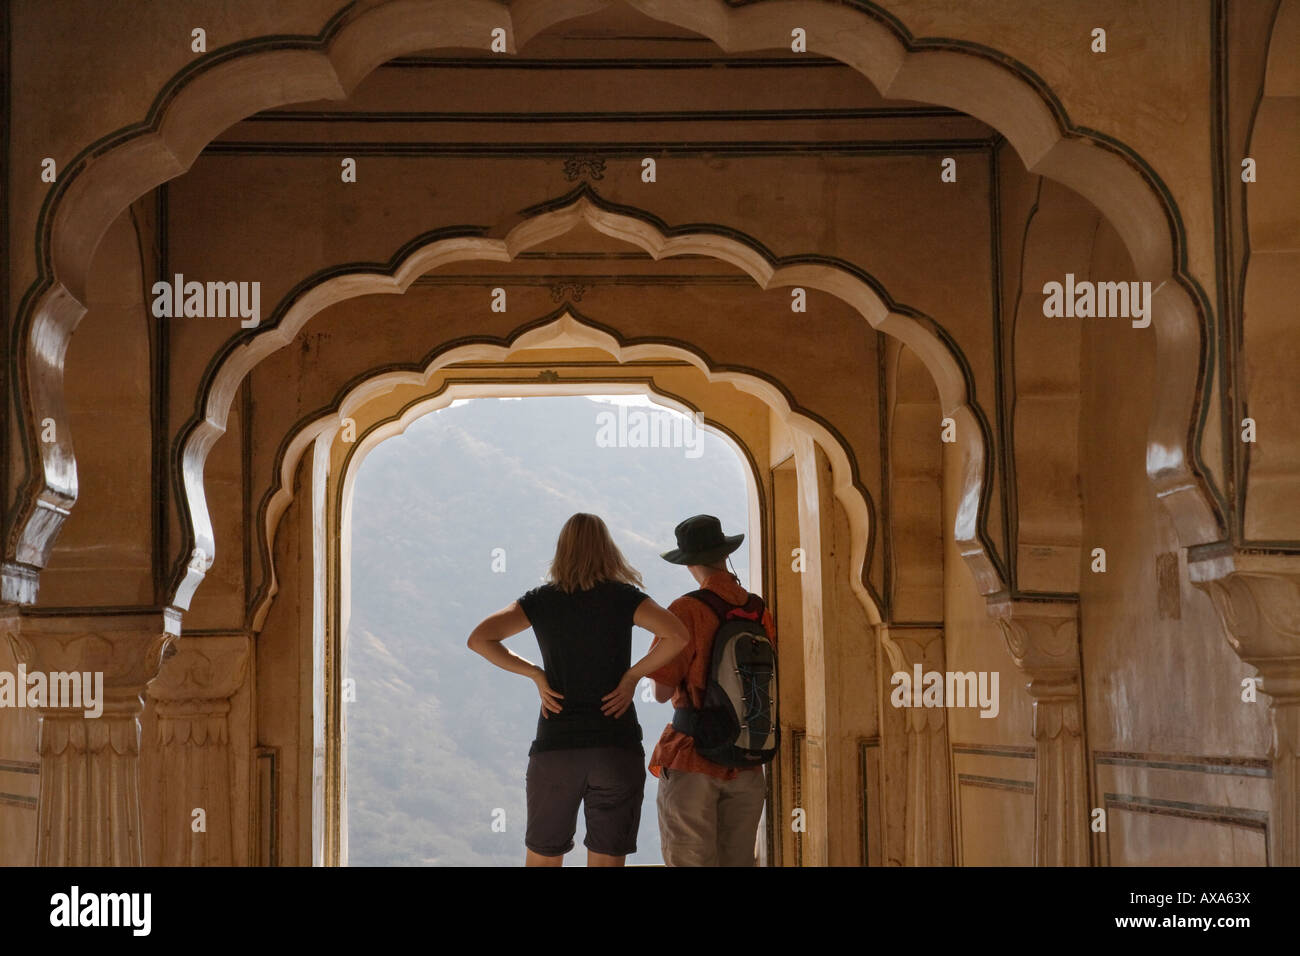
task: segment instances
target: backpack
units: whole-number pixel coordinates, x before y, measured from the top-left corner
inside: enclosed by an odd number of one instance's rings
[[[690,707],[674,709],[673,728],[695,739],[695,752],[712,762],[729,767],[756,766],[772,761],[779,746],[779,725],[777,707],[776,651],[762,624],[764,604],[760,597],[750,594],[745,605],[733,606],[711,591],[704,589],[687,594],[709,606],[720,621],[713,640],[711,665],[702,708],[698,710]]]

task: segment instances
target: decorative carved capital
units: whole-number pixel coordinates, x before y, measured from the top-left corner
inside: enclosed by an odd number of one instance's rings
[[[1078,605],[1074,602],[1013,600],[1004,597],[988,601],[989,610],[1002,632],[1009,652],[1027,679],[1026,686],[1033,701],[1033,734],[1036,739],[1054,740],[1064,732],[1073,737],[1080,737],[1083,728],[1080,695],[1080,665]]]
[[[1029,679],[1031,696],[1048,698],[1077,693],[1080,667],[1078,621],[1078,605],[1071,602],[1046,602],[1002,599],[989,601],[989,610],[1002,631],[1007,648],[1018,666]]]
[[[243,684],[249,659],[249,639],[243,635],[221,635],[217,636],[185,636],[176,640],[157,677],[149,686],[149,698],[161,702],[208,701],[227,700]]]
[[[231,697],[244,682],[250,655],[249,638],[243,635],[180,637],[165,661],[158,677],[149,687],[149,697],[154,702],[158,716],[157,731],[159,744],[188,744],[201,747],[226,745],[229,740],[228,718]]]
[[[1062,692],[1052,696],[1036,696],[1034,700],[1032,732],[1036,740],[1053,740],[1059,737],[1063,732],[1073,737],[1079,737],[1082,732],[1082,718],[1077,684],[1071,684],[1069,693]],[[1029,693],[1034,694],[1033,681]]]
[[[910,671],[915,664],[920,664],[924,670],[944,670],[945,664],[943,630],[939,628],[901,627],[881,623],[877,628],[882,645],[888,657],[891,667],[896,671]]]
[[[1189,562],[1194,584],[1209,596],[1223,624],[1229,643],[1243,661],[1257,668],[1262,678],[1260,689],[1277,703],[1300,703],[1300,559],[1282,564],[1275,559],[1268,562],[1272,567],[1237,556],[1226,563]]]
[[[1004,594],[989,599],[988,608],[1002,632],[1009,652],[1027,679],[1026,686],[1033,702],[1032,733],[1036,741],[1035,782],[1035,866],[1086,865],[1088,861],[1088,839],[1086,823],[1087,787],[1083,712],[1081,696],[1078,608],[1077,602],[1014,600]]]
[[[904,715],[904,739],[895,743],[892,734],[887,734],[886,749],[902,744],[905,772],[901,804],[904,808],[904,864],[911,866],[952,865],[952,851],[950,825],[948,743],[946,730],[947,702],[940,700],[940,706],[915,706],[912,695],[908,693],[909,705],[901,709]],[[908,627],[880,623],[876,630],[893,675],[906,674],[908,679],[903,688],[920,693],[926,673],[945,674],[946,660],[943,629],[935,627]],[[886,698],[892,706],[897,706],[892,692]]]
[[[81,672],[103,675],[104,717],[134,717],[143,707],[142,696],[148,683],[158,672],[164,652],[179,631],[179,618],[168,612],[132,615],[80,615],[40,616],[11,612],[0,618],[0,627],[20,664],[30,672],[55,673]],[[54,718],[64,713],[56,708],[42,708],[44,714]],[[62,733],[51,725],[50,733]]]
[[[74,754],[98,754],[108,750],[120,756],[138,756],[140,749],[140,736],[139,725],[134,715],[113,714],[106,708],[102,719],[88,719],[79,711],[65,711],[43,708],[38,734],[38,752],[41,757],[59,757],[70,751]]]
[[[1191,582],[1209,596],[1223,625],[1229,643],[1242,661],[1255,667],[1260,674],[1260,691],[1270,698],[1272,781],[1272,805],[1269,830],[1270,862],[1276,866],[1300,866],[1300,559],[1292,555],[1257,554],[1219,547],[1189,554],[1188,567]]]
[[[877,626],[879,637],[893,673],[905,672],[913,682],[917,667],[924,673],[932,671],[943,673],[945,669],[943,630],[939,628],[909,628],[882,624]],[[945,725],[946,707],[907,707],[905,711],[907,718],[906,726],[908,731],[939,730]]]
[[[10,608],[0,614],[0,628],[22,667],[47,675],[76,672],[102,675],[102,714],[88,716],[82,708],[41,707],[38,749],[41,756],[41,779],[38,803],[36,859],[38,866],[138,866],[142,859],[139,779],[140,713],[145,686],[157,675],[163,654],[180,632],[180,614],[172,609],[123,614],[106,611],[51,615]]]

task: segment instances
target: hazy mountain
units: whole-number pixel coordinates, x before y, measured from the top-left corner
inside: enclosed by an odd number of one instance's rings
[[[597,415],[618,412],[619,406],[582,397],[472,400],[429,415],[370,453],[357,475],[353,513],[352,612],[346,675],[356,679],[356,701],[346,704],[349,855],[353,865],[523,865],[525,820],[524,773],[540,707],[532,681],[497,669],[465,647],[469,632],[484,616],[507,605],[543,579],[562,523],[576,510],[601,514],[628,560],[644,575],[647,593],[664,605],[696,586],[684,569],[668,564],[657,555],[674,546],[673,529],[680,520],[696,513],[715,513],[729,533],[747,529],[747,498],[741,461],[722,440],[705,431],[702,447],[612,447]],[[661,862],[655,805],[656,779],[648,776],[637,852],[628,863]],[[647,755],[671,717],[671,707],[636,699]],[[531,630],[506,642],[516,652],[538,664],[542,660]],[[585,863],[581,814],[569,865]],[[631,405],[626,420],[635,427],[636,414],[676,415],[653,406]],[[634,629],[633,661],[648,650],[650,634]],[[745,581],[748,543],[732,559]],[[634,429],[622,434],[630,445],[644,440]]]

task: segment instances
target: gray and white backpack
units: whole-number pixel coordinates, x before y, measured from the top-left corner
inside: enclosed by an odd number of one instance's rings
[[[672,727],[694,739],[696,752],[712,762],[729,767],[757,766],[772,761],[779,747],[778,697],[775,648],[763,626],[764,601],[751,593],[743,606],[732,605],[710,590],[702,589],[689,594],[708,606],[720,620],[714,637],[710,671],[702,708],[675,708]]]

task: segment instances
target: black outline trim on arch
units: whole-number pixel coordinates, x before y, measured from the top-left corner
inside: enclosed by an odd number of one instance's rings
[[[650,336],[626,337],[618,330],[592,318],[566,303],[546,314],[529,320],[504,336],[482,335],[463,336],[440,343],[413,363],[389,363],[358,373],[339,385],[329,403],[299,417],[286,432],[275,452],[271,483],[259,501],[253,533],[265,524],[267,509],[278,487],[280,470],[292,441],[304,427],[329,415],[338,413],[347,397],[357,388],[380,375],[397,372],[423,375],[438,358],[448,352],[471,345],[487,345],[509,348],[526,333],[551,325],[568,313],[579,323],[611,337],[621,348],[632,346],[661,346],[679,349],[699,357],[710,373],[738,373],[766,383],[780,393],[793,412],[823,427],[841,447],[849,463],[852,485],[865,502],[869,514],[866,557],[860,576],[863,586],[884,616],[889,604],[870,581],[870,570],[877,540],[879,516],[875,500],[863,482],[855,450],[840,430],[823,417],[798,403],[783,383],[749,366],[720,364],[694,344],[670,337]],[[188,504],[180,498],[186,520],[182,524],[182,548],[171,566],[169,595],[174,594],[185,576],[188,555],[194,546]],[[256,593],[248,600],[250,610],[264,601],[270,584],[270,559],[263,536],[258,532],[261,579]],[[761,489],[760,473],[747,447],[726,427],[714,422],[731,436],[748,454]],[[651,389],[694,408],[694,404],[662,389]],[[172,466],[179,470],[178,461],[186,443],[179,441]],[[192,418],[184,430],[187,435],[199,422]],[[615,366],[621,364],[613,358],[606,365]]]
[[[919,310],[897,303],[874,275],[841,258],[811,255],[776,257],[765,244],[738,230],[709,223],[692,223],[673,227],[646,210],[606,200],[585,181],[561,196],[527,207],[493,227],[475,226],[444,227],[422,233],[404,243],[384,262],[352,262],[322,269],[295,284],[277,303],[266,322],[232,336],[222,349],[212,355],[198,383],[193,410],[172,441],[170,456],[172,483],[182,521],[180,549],[170,565],[168,594],[177,594],[184,581],[189,558],[196,544],[193,532],[194,517],[184,487],[184,456],[190,440],[205,420],[205,411],[219,372],[237,351],[278,325],[300,299],[329,279],[345,276],[392,277],[409,256],[437,241],[454,238],[500,238],[517,226],[546,214],[568,208],[584,199],[599,209],[649,224],[666,239],[690,235],[717,235],[756,251],[773,270],[804,264],[829,267],[859,280],[878,297],[889,312],[910,318],[941,342],[958,367],[968,399],[966,404],[980,427],[984,458],[976,527],[977,540],[1006,588],[1011,586],[1006,565],[986,527],[995,468],[995,448],[987,416],[979,403],[973,369],[953,336],[939,323]],[[782,384],[751,368],[716,364],[709,355],[685,342],[656,337],[625,338],[597,322],[587,323],[609,334],[622,346],[672,344],[699,356],[712,372],[740,372],[769,383],[781,394],[792,408],[832,432],[850,459],[852,482],[867,502],[872,518],[876,518],[875,504],[862,481],[860,470],[841,433],[820,417],[803,409]],[[873,520],[868,530],[867,554],[862,573],[863,584],[883,613],[889,608],[870,581],[876,528]],[[489,336],[471,336],[453,340],[458,344],[509,345]],[[554,313],[538,322],[554,321]]]
[[[67,164],[57,187],[45,196],[36,223],[37,275],[22,298],[11,330],[10,367],[12,373],[9,389],[18,406],[24,477],[5,516],[6,563],[16,571],[40,571],[10,560],[40,505],[33,492],[45,479],[31,469],[36,447],[35,424],[26,411],[30,409],[30,384],[23,359],[35,301],[55,284],[51,264],[53,210],[92,159],[140,134],[157,130],[166,107],[189,80],[218,64],[252,51],[289,50],[320,51],[341,31],[356,4],[350,2],[333,14],[317,36],[271,35],[236,42],[209,53],[182,68],[161,87],[144,120],[121,128],[88,145]],[[906,53],[934,50],[964,52],[1003,67],[1031,87],[1051,112],[1062,136],[1085,139],[1114,153],[1131,165],[1156,195],[1163,206],[1174,252],[1173,279],[1187,290],[1197,311],[1201,341],[1191,419],[1186,428],[1186,465],[1192,477],[1208,495],[1207,503],[1221,530],[1228,526],[1229,508],[1210,471],[1202,463],[1201,438],[1207,414],[1216,320],[1212,304],[1197,280],[1187,272],[1187,242],[1181,211],[1161,177],[1135,151],[1100,131],[1072,125],[1065,108],[1047,83],[1026,64],[1002,52],[970,41],[940,37],[915,37],[900,19],[869,0],[838,0],[838,4],[870,17],[891,31]],[[722,0],[727,8],[754,6],[767,0]],[[982,526],[978,531],[982,539],[987,537]]]

